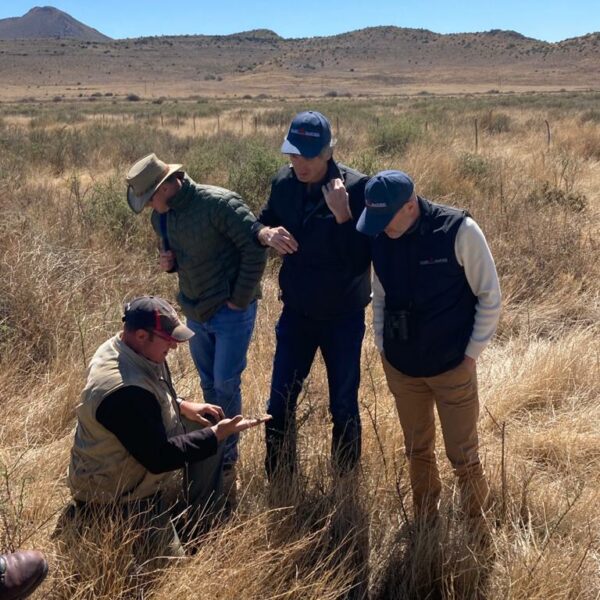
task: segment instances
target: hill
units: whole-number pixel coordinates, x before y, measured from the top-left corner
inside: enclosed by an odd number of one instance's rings
[[[109,40],[41,39],[0,41],[0,75],[4,84],[0,97],[15,99],[23,96],[44,97],[134,93],[146,97],[224,96],[264,94],[293,96],[418,93],[550,90],[600,88],[600,32],[555,43],[550,43],[526,37],[516,32],[496,30],[475,33],[439,34],[427,30],[390,27],[368,28],[333,36],[285,40],[270,30],[256,30],[221,36],[198,35]]]
[[[5,40],[13,39],[66,38],[95,42],[109,41],[111,38],[88,26],[78,21],[66,13],[55,8],[47,6],[33,8],[21,17],[8,18],[0,20],[0,39]]]

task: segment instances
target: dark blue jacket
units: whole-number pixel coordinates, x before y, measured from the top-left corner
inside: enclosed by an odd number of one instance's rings
[[[472,333],[477,299],[470,288],[463,268],[455,257],[455,241],[458,230],[467,215],[464,211],[433,203],[418,197],[421,215],[413,228],[397,239],[391,239],[385,234],[378,235],[373,242],[373,266],[385,292],[384,353],[389,363],[404,374],[416,377],[434,376],[457,366],[464,358],[464,353]],[[399,321],[406,317],[408,339],[401,339]],[[399,311],[407,311],[403,316]]]
[[[282,299],[285,305],[306,316],[316,319],[329,319],[345,316],[364,308],[370,302],[370,242],[368,237],[356,231],[356,224],[364,207],[364,188],[369,177],[330,159],[326,177],[322,183],[310,185],[300,182],[289,165],[282,168],[272,180],[271,193],[267,203],[262,210],[254,227],[255,235],[264,226],[273,227],[282,226],[290,232],[298,242],[299,248],[295,253],[284,255],[279,275],[279,282]],[[337,224],[334,216],[327,206],[321,191],[321,184],[335,178],[341,178],[348,192],[352,219],[343,224]]]

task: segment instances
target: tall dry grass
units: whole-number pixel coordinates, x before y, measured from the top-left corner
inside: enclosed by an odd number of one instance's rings
[[[206,535],[187,557],[151,571],[140,569],[130,555],[134,532],[99,525],[97,535],[78,538],[72,530],[62,542],[51,537],[69,495],[64,483],[78,398],[86,364],[96,347],[119,328],[120,302],[138,293],[157,293],[174,298],[176,281],[156,270],[156,245],[145,216],[135,217],[125,206],[122,176],[130,163],[148,150],[184,163],[197,179],[240,189],[256,210],[266,195],[270,173],[282,162],[278,152],[284,117],[303,107],[294,104],[243,106],[246,129],[240,127],[241,106],[211,106],[193,132],[190,106],[161,126],[159,117],[143,118],[147,107],[128,108],[124,121],[111,104],[111,119],[49,107],[27,108],[33,113],[15,120],[12,108],[0,122],[0,275],[0,545],[3,550],[38,546],[50,556],[51,572],[36,598],[97,600],[145,598],[336,599],[440,598],[597,599],[600,588],[599,561],[600,396],[599,281],[598,256],[600,123],[588,117],[590,102],[585,95],[562,104],[555,98],[514,96],[497,107],[482,99],[424,99],[374,104],[362,100],[314,103],[340,125],[338,155],[341,161],[372,172],[392,166],[412,172],[423,196],[469,209],[485,231],[498,265],[505,301],[497,338],[479,361],[481,449],[495,500],[486,544],[461,521],[451,470],[439,446],[444,489],[440,527],[424,532],[413,524],[402,436],[369,330],[364,344],[360,401],[364,436],[361,468],[354,479],[335,481],[329,467],[329,425],[325,370],[317,360],[299,403],[300,476],[297,484],[280,492],[268,489],[263,472],[263,432],[250,431],[241,438],[240,503],[232,518]],[[273,329],[279,310],[275,261],[269,266],[243,386],[247,412],[262,412],[268,394],[274,345]],[[198,380],[186,348],[179,348],[170,361],[181,393],[200,396]],[[473,119],[482,126],[475,152]],[[552,140],[548,148],[544,120],[551,122]],[[219,114],[218,130],[209,123]]]

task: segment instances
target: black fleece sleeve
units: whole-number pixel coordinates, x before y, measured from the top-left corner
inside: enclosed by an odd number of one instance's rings
[[[162,421],[159,403],[153,394],[142,388],[135,386],[128,386],[117,390],[103,399],[96,412],[96,420],[114,434],[133,457],[152,473],[157,474],[181,468],[187,462],[195,462],[209,457],[216,453],[218,444],[215,434],[210,428],[203,429],[180,435],[168,437]]]
[[[253,225],[252,231],[256,239],[260,230],[266,227],[276,227],[282,224],[281,220],[273,206],[274,200],[274,194],[273,192],[274,184],[272,181],[270,194],[266,203],[262,208],[257,218],[257,222]]]

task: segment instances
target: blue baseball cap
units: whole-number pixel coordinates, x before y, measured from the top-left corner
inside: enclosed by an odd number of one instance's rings
[[[380,233],[385,229],[399,209],[410,200],[414,191],[414,184],[411,178],[404,172],[393,170],[386,170],[378,173],[368,181],[365,187],[365,207],[359,219],[356,227],[358,231],[370,236],[374,236]]]
[[[322,150],[331,143],[332,136],[331,131],[331,125],[325,116],[318,112],[314,111],[308,111],[297,114],[292,121],[285,139],[281,148],[282,153],[287,154],[300,155],[307,158],[313,158],[319,155]]]

